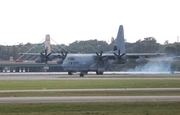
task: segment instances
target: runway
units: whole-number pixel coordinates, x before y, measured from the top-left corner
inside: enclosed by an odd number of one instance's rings
[[[180,74],[180,71],[174,71],[173,74],[170,72],[132,72],[116,71],[107,71],[106,73],[106,71],[102,74],[105,75],[176,75]],[[68,75],[68,72],[4,72],[2,73],[0,74],[2,75]],[[88,75],[96,75],[96,72],[88,72],[87,76]],[[73,73],[73,75],[78,75],[79,77],[80,72],[77,72]]]
[[[0,98],[0,103],[39,103],[56,102],[100,102],[119,101],[180,101],[180,96],[73,96],[69,97],[6,97]]]
[[[175,74],[170,74],[166,72],[152,72],[154,73],[146,72],[145,73],[139,72],[106,72],[102,75],[96,75],[95,73],[91,72],[90,74],[86,75],[83,77],[79,77],[79,74],[77,73],[73,75],[67,75],[67,72],[41,72],[35,73],[31,72],[33,73],[1,73],[0,76],[0,80],[145,80],[143,79],[150,80],[159,80],[164,79],[168,80],[172,79],[176,80],[180,80],[180,75],[177,71]],[[139,76],[139,78],[137,77],[135,76]],[[151,76],[153,77],[148,77]],[[169,77],[170,76],[172,77]]]

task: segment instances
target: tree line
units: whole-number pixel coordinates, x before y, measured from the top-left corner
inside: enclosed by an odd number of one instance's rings
[[[127,53],[166,53],[168,57],[169,56],[176,56],[180,55],[180,43],[175,42],[175,43],[170,44],[166,41],[163,45],[158,43],[154,37],[147,37],[142,40],[138,40],[134,43],[125,42],[126,52]],[[114,40],[112,39],[111,43],[107,43],[106,41],[99,41],[96,39],[92,40],[80,41],[75,41],[69,44],[70,45],[61,44],[51,45],[52,49],[53,49],[52,52],[60,53],[61,51],[65,52],[67,50],[72,53],[93,53],[102,51],[104,52],[112,50],[114,46]],[[12,56],[14,60],[18,59],[20,57],[19,53],[25,53],[31,51],[31,53],[36,53],[35,46],[39,45],[40,44],[36,44],[26,43],[28,44],[11,45],[13,46],[5,45],[0,45],[0,60],[10,60],[8,59]]]

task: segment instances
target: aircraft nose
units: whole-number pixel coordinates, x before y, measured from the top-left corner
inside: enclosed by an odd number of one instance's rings
[[[63,67],[61,68],[65,68],[64,69],[68,67],[68,63],[64,62],[63,62],[61,66]]]

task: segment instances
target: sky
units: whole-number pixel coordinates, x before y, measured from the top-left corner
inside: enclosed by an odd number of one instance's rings
[[[124,34],[126,41],[131,43],[135,42],[140,39],[142,40],[147,37],[154,37],[158,43],[164,44],[167,39],[171,43],[177,42],[180,35],[180,7],[179,0],[0,0],[0,45],[16,45],[22,43],[24,44],[29,43],[38,43],[42,42],[47,34],[49,34],[52,40],[51,43],[60,44],[65,44],[67,45],[75,41],[86,40],[91,40],[95,39],[110,42],[112,37],[116,38],[119,26],[123,24],[124,30]]]

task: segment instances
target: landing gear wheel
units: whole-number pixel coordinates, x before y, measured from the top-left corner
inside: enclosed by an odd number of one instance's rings
[[[96,74],[99,75],[103,75],[103,71],[96,71]]]
[[[69,75],[73,75],[73,73],[69,71],[68,74]]]
[[[84,77],[84,74],[82,73],[80,73],[80,77]]]
[[[100,75],[103,75],[103,72],[99,72]]]

